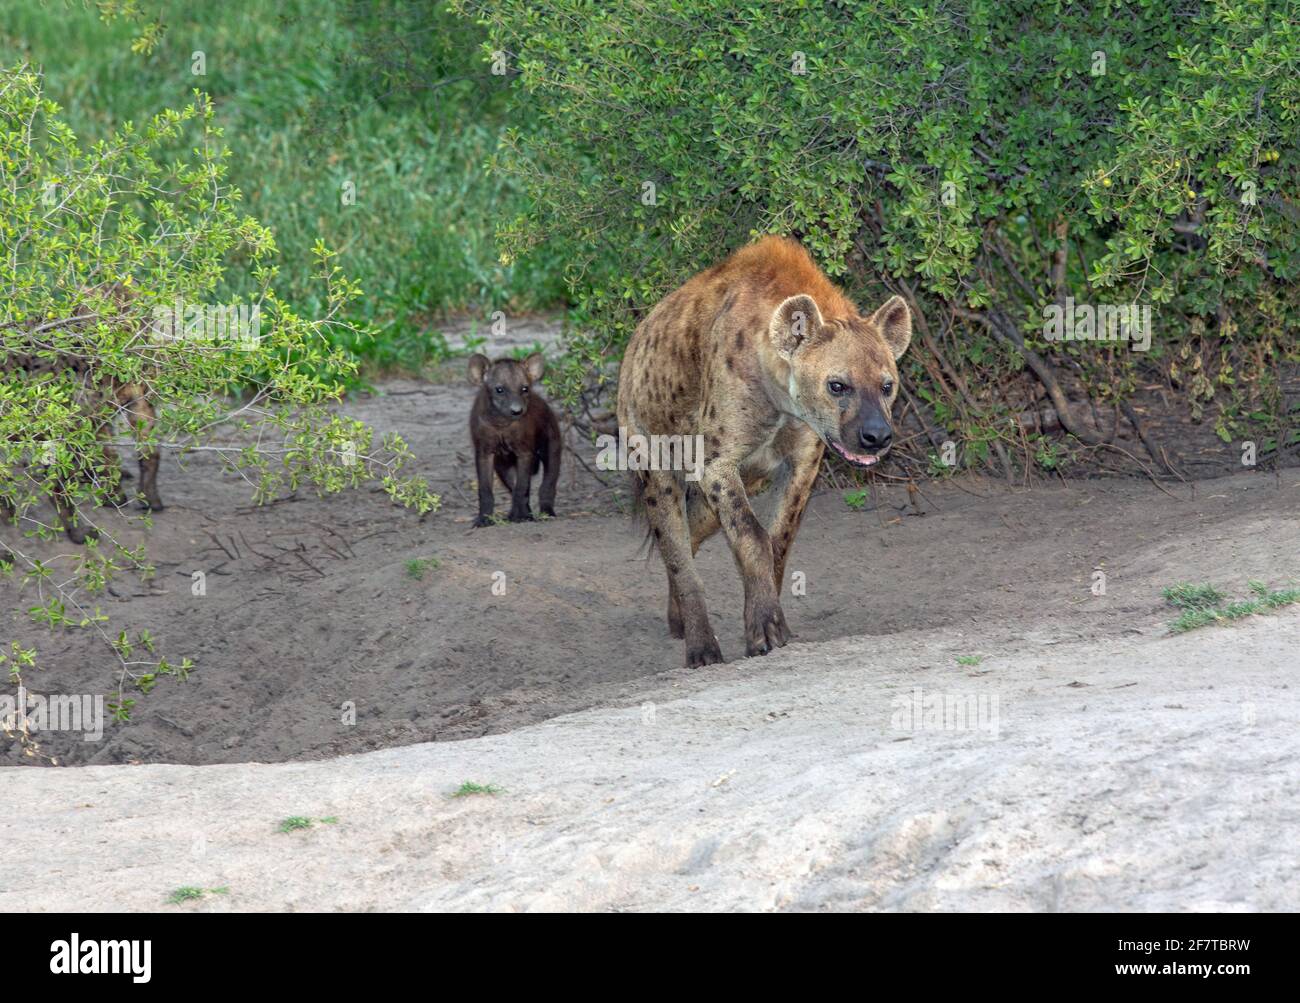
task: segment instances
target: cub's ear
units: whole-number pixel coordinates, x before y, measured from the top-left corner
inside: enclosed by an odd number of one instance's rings
[[[823,320],[819,309],[812,297],[806,294],[799,294],[785,299],[774,311],[770,320],[769,335],[773,345],[781,356],[787,359],[822,326]]]
[[[872,315],[871,321],[877,327],[893,354],[895,361],[903,355],[909,346],[912,334],[911,312],[902,296],[894,295]]]
[[[490,363],[487,357],[481,354],[473,354],[468,361],[468,378],[471,383],[477,385],[482,383]]]
[[[524,366],[530,382],[535,383],[541,380],[545,370],[545,363],[541,353],[531,353],[524,361]]]

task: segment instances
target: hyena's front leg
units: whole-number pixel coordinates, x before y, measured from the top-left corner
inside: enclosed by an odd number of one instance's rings
[[[472,524],[476,528],[490,525],[495,509],[494,485],[493,478],[495,457],[493,447],[481,444],[477,447],[475,457],[479,508],[479,512]]]
[[[787,643],[790,635],[774,584],[773,551],[770,537],[752,510],[737,467],[724,461],[706,463],[701,483],[727,537],[744,584],[744,613],[747,655],[764,654]]]
[[[668,471],[645,471],[638,475],[646,479],[642,498],[651,530],[668,574],[670,587],[669,622],[674,634],[685,638],[687,668],[723,662],[721,650],[709,620],[702,581],[694,564],[690,525],[687,520],[684,493],[675,473]],[[674,626],[674,607],[677,621]]]
[[[691,555],[695,556],[703,542],[719,529],[718,516],[709,505],[698,484],[688,482],[686,488],[686,511],[691,543]],[[684,638],[684,627],[678,598],[671,573],[668,578],[669,582],[669,599],[667,619],[671,637]]]
[[[128,420],[137,441],[139,461],[139,490],[142,496],[141,507],[156,511],[162,511],[164,506],[157,488],[157,475],[160,461],[159,450],[148,442],[156,421],[156,413],[141,385],[129,385],[119,390],[118,399],[128,415]]]
[[[773,581],[779,595],[782,590],[786,563],[820,467],[824,447],[815,435],[809,434],[803,442],[793,444],[788,453],[790,467],[782,484],[778,485],[781,493],[768,530],[773,553]]]

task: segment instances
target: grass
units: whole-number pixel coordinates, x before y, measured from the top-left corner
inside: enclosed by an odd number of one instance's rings
[[[502,792],[502,789],[492,784],[485,785],[473,782],[466,781],[455,791],[450,795],[455,798],[479,795],[495,795]]]
[[[337,824],[339,819],[335,816],[325,817],[317,819],[301,816],[292,816],[283,820],[277,830],[282,833],[311,829],[316,821],[324,824]]]
[[[982,661],[982,656],[974,655],[964,655],[956,657],[957,664],[964,666],[978,666]]]
[[[439,559],[433,557],[409,559],[404,566],[407,577],[419,581],[423,580],[427,571],[439,569],[440,565]]]
[[[273,5],[244,0],[213,4],[160,0],[147,7],[161,11],[167,30],[155,51],[145,56],[130,51],[137,24],[100,21],[94,5],[74,0],[0,0],[0,57],[6,65],[24,58],[44,70],[47,95],[61,104],[83,144],[106,137],[116,125],[189,102],[194,87],[210,93],[231,152],[229,181],[244,192],[244,208],[274,230],[282,256],[277,288],[303,312],[320,306],[309,250],[318,236],[341,253],[337,264],[367,292],[349,319],[369,325],[374,338],[338,337],[374,371],[415,371],[450,354],[446,341],[431,325],[448,311],[517,311],[559,304],[565,297],[560,265],[544,258],[503,266],[494,243],[494,228],[522,209],[522,194],[482,169],[497,147],[509,110],[507,86],[478,63],[479,28],[447,13],[442,4],[321,4],[308,0],[283,0]],[[389,61],[404,34],[422,39],[395,71]],[[232,261],[234,280],[219,296],[251,288],[252,280]],[[191,74],[191,54],[200,49],[206,56],[206,75]],[[342,203],[346,183],[355,185],[355,204]],[[465,77],[444,87],[428,83]]]
[[[170,904],[176,905],[189,901],[201,900],[206,894],[217,894],[224,895],[229,894],[229,886],[205,889],[193,886],[183,886],[174,890],[168,897],[166,901]]]
[[[1180,633],[1213,623],[1231,622],[1248,616],[1265,613],[1300,601],[1300,589],[1292,588],[1272,591],[1264,582],[1250,581],[1248,586],[1252,595],[1248,599],[1225,603],[1226,595],[1211,584],[1196,585],[1184,583],[1165,588],[1161,594],[1170,605],[1180,610],[1180,616],[1169,624],[1171,632]]]

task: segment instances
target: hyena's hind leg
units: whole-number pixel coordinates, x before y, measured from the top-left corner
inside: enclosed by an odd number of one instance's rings
[[[696,555],[702,543],[716,532],[720,525],[716,513],[706,500],[697,483],[686,482],[686,506],[687,520],[690,533],[692,558]],[[681,640],[685,635],[679,601],[675,587],[673,576],[668,574],[669,596],[667,619],[670,635]]]
[[[644,478],[642,498],[654,541],[664,562],[670,581],[670,596],[675,596],[686,649],[685,663],[687,667],[696,667],[723,662],[722,654],[709,620],[702,581],[694,564],[691,528],[687,518],[684,491],[675,473],[668,471],[645,471],[640,476]]]
[[[148,442],[156,421],[156,412],[148,399],[145,388],[138,384],[130,384],[119,389],[116,395],[119,405],[126,411],[129,423],[137,439],[139,462],[139,490],[142,508],[156,511],[164,510],[164,506],[157,487],[157,476],[160,460],[159,450]]]

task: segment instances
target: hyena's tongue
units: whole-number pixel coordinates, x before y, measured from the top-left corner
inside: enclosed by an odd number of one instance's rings
[[[878,462],[879,457],[875,455],[850,452],[841,445],[836,443],[832,443],[832,447],[839,455],[853,463],[863,466],[869,466]]]

